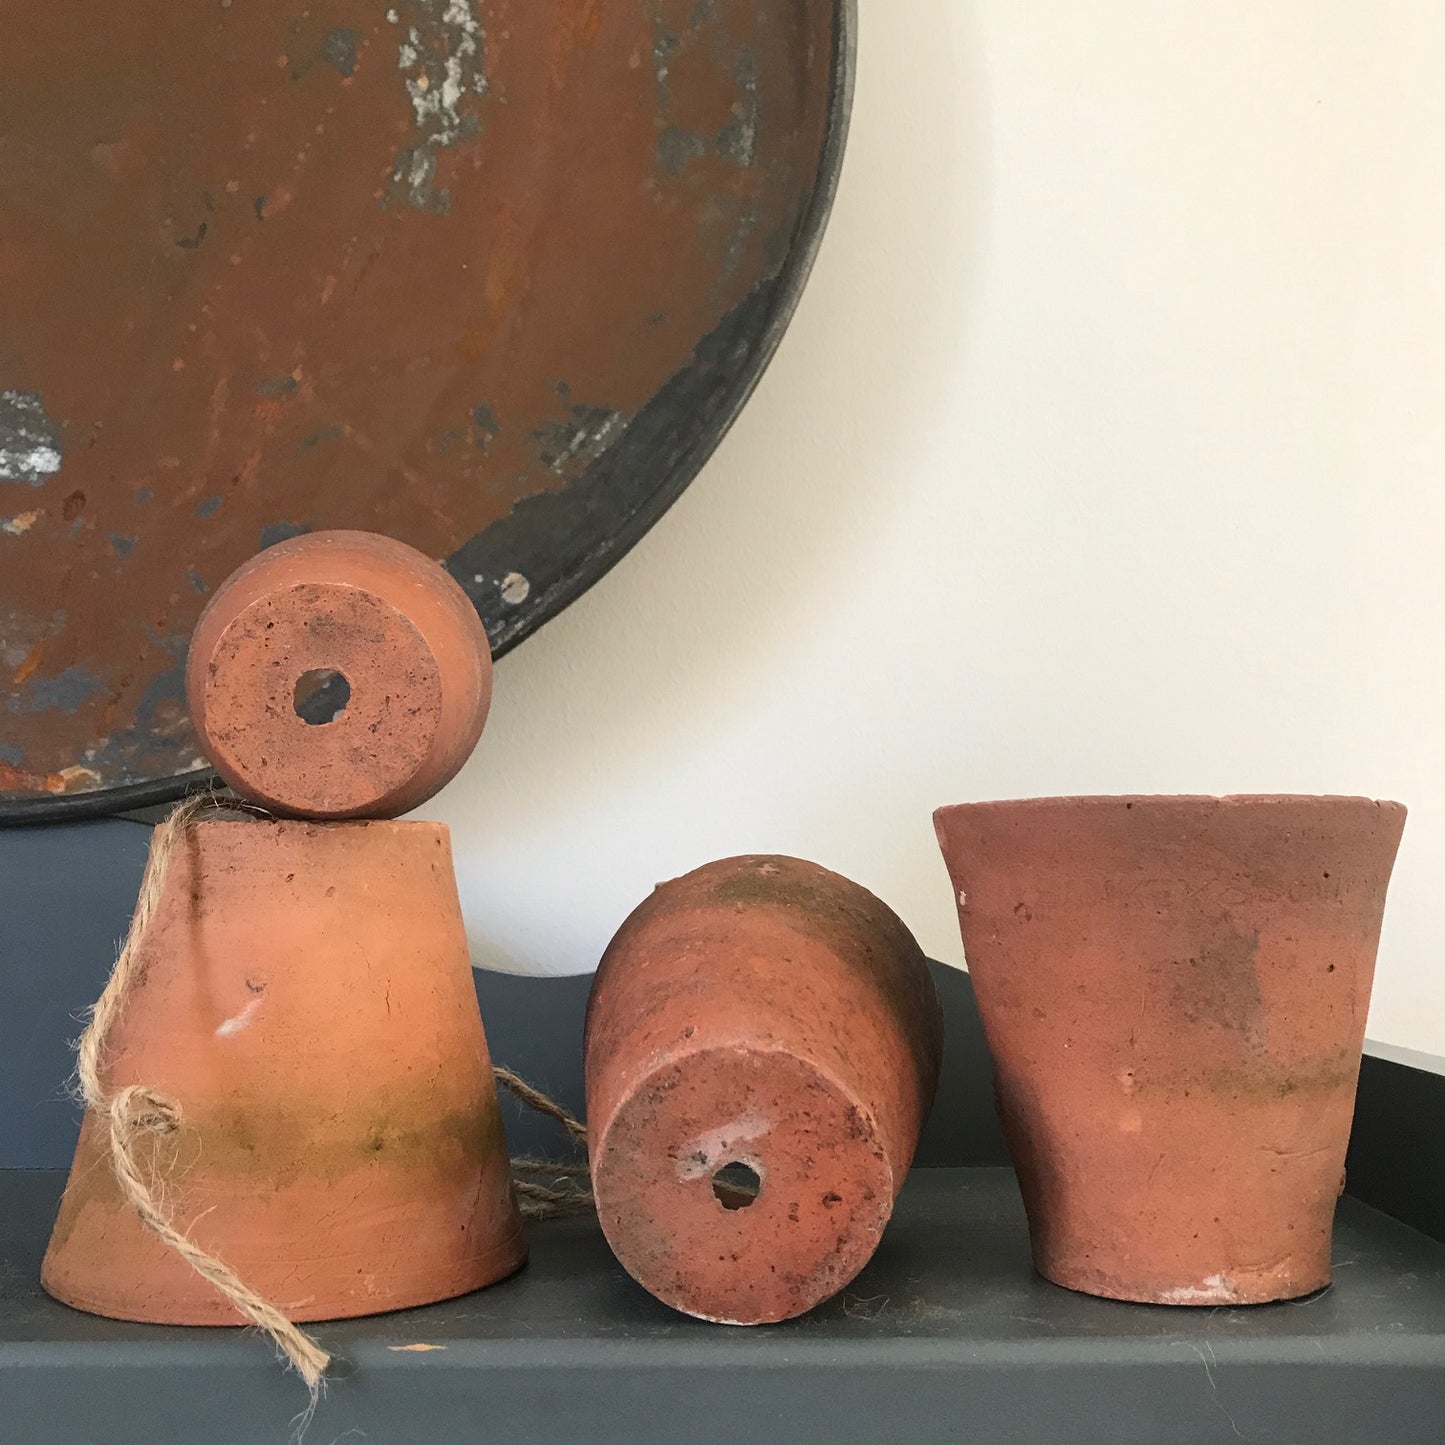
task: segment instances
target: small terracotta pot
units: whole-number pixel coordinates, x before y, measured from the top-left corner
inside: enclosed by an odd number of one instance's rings
[[[236,791],[278,813],[331,819],[394,816],[417,807],[451,779],[470,755],[481,734],[492,696],[492,665],[486,634],[469,598],[440,565],[407,545],[366,532],[332,531],[305,535],[273,546],[242,566],[216,592],[196,625],[187,662],[187,700],[202,746],[217,772]]]
[[[668,1305],[704,1319],[741,1324],[772,1322],[800,1314],[845,1286],[872,1256],[902,1185],[936,1087],[943,1031],[937,995],[917,944],[893,912],[866,890],[816,865],[785,857],[745,857],[716,862],[659,887],[627,920],[602,959],[588,1004],[585,1062],[592,1175],[601,1225],[620,1262],[637,1281]]]
[[[294,1321],[347,1317],[424,1304],[478,1288],[515,1271],[526,1254],[457,898],[447,830],[436,823],[203,822],[193,824],[170,868],[134,986],[108,1048],[107,1092],[138,1082],[174,1097],[186,1118],[179,1136],[140,1146],[161,1175],[176,1223]],[[118,1191],[101,1125],[88,1114],[41,1275],[45,1289],[68,1305],[119,1319],[196,1325],[244,1323],[222,1296],[145,1229]]]
[[[1332,1222],[1343,1170],[1386,889],[1406,816],[1403,806],[1353,797],[1067,797],[940,808],[934,822],[958,901],[965,951],[995,1069],[997,1099],[1028,1211],[1035,1263],[1042,1275],[1066,1287],[1112,1298],[1182,1305],[1243,1304],[1298,1297],[1329,1283]]]

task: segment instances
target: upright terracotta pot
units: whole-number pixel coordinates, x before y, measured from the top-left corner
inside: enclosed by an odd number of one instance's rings
[[[706,1319],[745,1325],[798,1315],[845,1286],[873,1254],[909,1165],[936,1086],[942,1035],[939,1002],[918,945],[895,915],[868,891],[815,865],[790,858],[758,856],[718,861],[662,886],[630,916],[605,953],[594,983],[586,1024],[586,1075],[591,1165],[599,1218],[620,1263],[649,1291],[675,1308]]]
[[[1184,1305],[1240,1304],[1299,1297],[1329,1283],[1331,1228],[1343,1170],[1386,889],[1406,815],[1403,806],[1354,797],[1065,797],[940,808],[934,822],[958,901],[965,950],[994,1064],[999,1108],[1020,1178],[1038,1271],[1062,1286],[1113,1298]]]
[[[176,1098],[187,1121],[179,1136],[140,1144],[143,1163],[157,1167],[176,1223],[295,1321],[354,1316],[427,1303],[478,1288],[519,1268],[525,1249],[456,893],[447,829],[434,823],[212,821],[192,823],[168,874],[135,982],[107,1052],[107,1091],[141,1082]],[[244,1323],[226,1300],[144,1227],[119,1192],[100,1123],[88,1114],[43,1269],[44,1288],[62,1301],[94,1313],[139,1321],[220,1325]]]

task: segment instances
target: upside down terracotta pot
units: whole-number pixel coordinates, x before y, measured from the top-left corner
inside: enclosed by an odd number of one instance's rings
[[[818,866],[786,857],[753,856],[715,862],[660,887],[627,919],[601,961],[588,1006],[585,1058],[591,1166],[598,1213],[609,1243],[627,1271],[659,1299],[689,1314],[720,1322],[754,1324],[794,1317],[843,1288],[873,1255],[908,1168],[937,1083],[942,1033],[940,1006],[920,948],[899,919],[870,892]]]
[[[492,661],[486,633],[466,593],[440,565],[415,549],[380,534],[326,530],[277,543],[242,565],[216,590],[190,639],[186,676],[188,703],[201,745],[215,769],[236,791],[275,812],[318,818],[390,817],[416,808],[452,778],[471,754],[482,732],[492,696]]]
[[[956,895],[967,959],[994,1065],[998,1103],[1027,1208],[1036,1267],[1058,1285],[1112,1298],[1181,1305],[1243,1304],[1298,1297],[1329,1283],[1332,1222],[1342,1179],[1385,894],[1406,814],[1401,805],[1353,797],[1064,797],[940,808],[934,822]]]
[[[107,1048],[107,1093],[137,1082],[173,1096],[186,1117],[180,1135],[143,1143],[142,1162],[162,1176],[175,1223],[295,1321],[355,1316],[428,1303],[478,1288],[517,1270],[526,1254],[458,904],[447,829],[434,823],[213,821],[196,822],[179,842],[140,960],[141,970]],[[43,1267],[44,1288],[66,1304],[119,1319],[194,1325],[245,1323],[228,1302],[142,1225],[116,1185],[102,1124],[88,1114]]]

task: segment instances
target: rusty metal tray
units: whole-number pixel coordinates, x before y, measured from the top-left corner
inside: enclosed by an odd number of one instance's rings
[[[695,474],[741,407],[780,339],[818,246],[841,160],[852,73],[853,0],[214,0],[107,7],[0,0],[0,775],[0,822],[53,820],[165,801],[206,772],[185,713],[180,672],[189,633],[210,590],[259,547],[301,531],[341,526],[386,531],[444,560],[472,598],[500,655],[576,598],[639,539]]]

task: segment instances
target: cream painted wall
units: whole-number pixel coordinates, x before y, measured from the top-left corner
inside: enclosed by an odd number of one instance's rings
[[[1445,185],[1445,8],[1430,0],[1227,0],[1208,7],[1157,0],[863,0],[854,130],[833,222],[797,318],[760,390],[709,467],[653,533],[599,587],[500,666],[494,718],[471,766],[426,812],[451,822],[477,962],[514,971],[589,971],[617,924],[657,881],[733,851],[780,850],[812,857],[862,881],[897,907],[933,955],[960,962],[953,905],[929,824],[935,804],[987,797],[1090,791],[1345,791],[1401,798],[1413,807],[1386,920],[1371,1037],[1445,1055],[1445,958],[1438,884],[1445,875]]]

